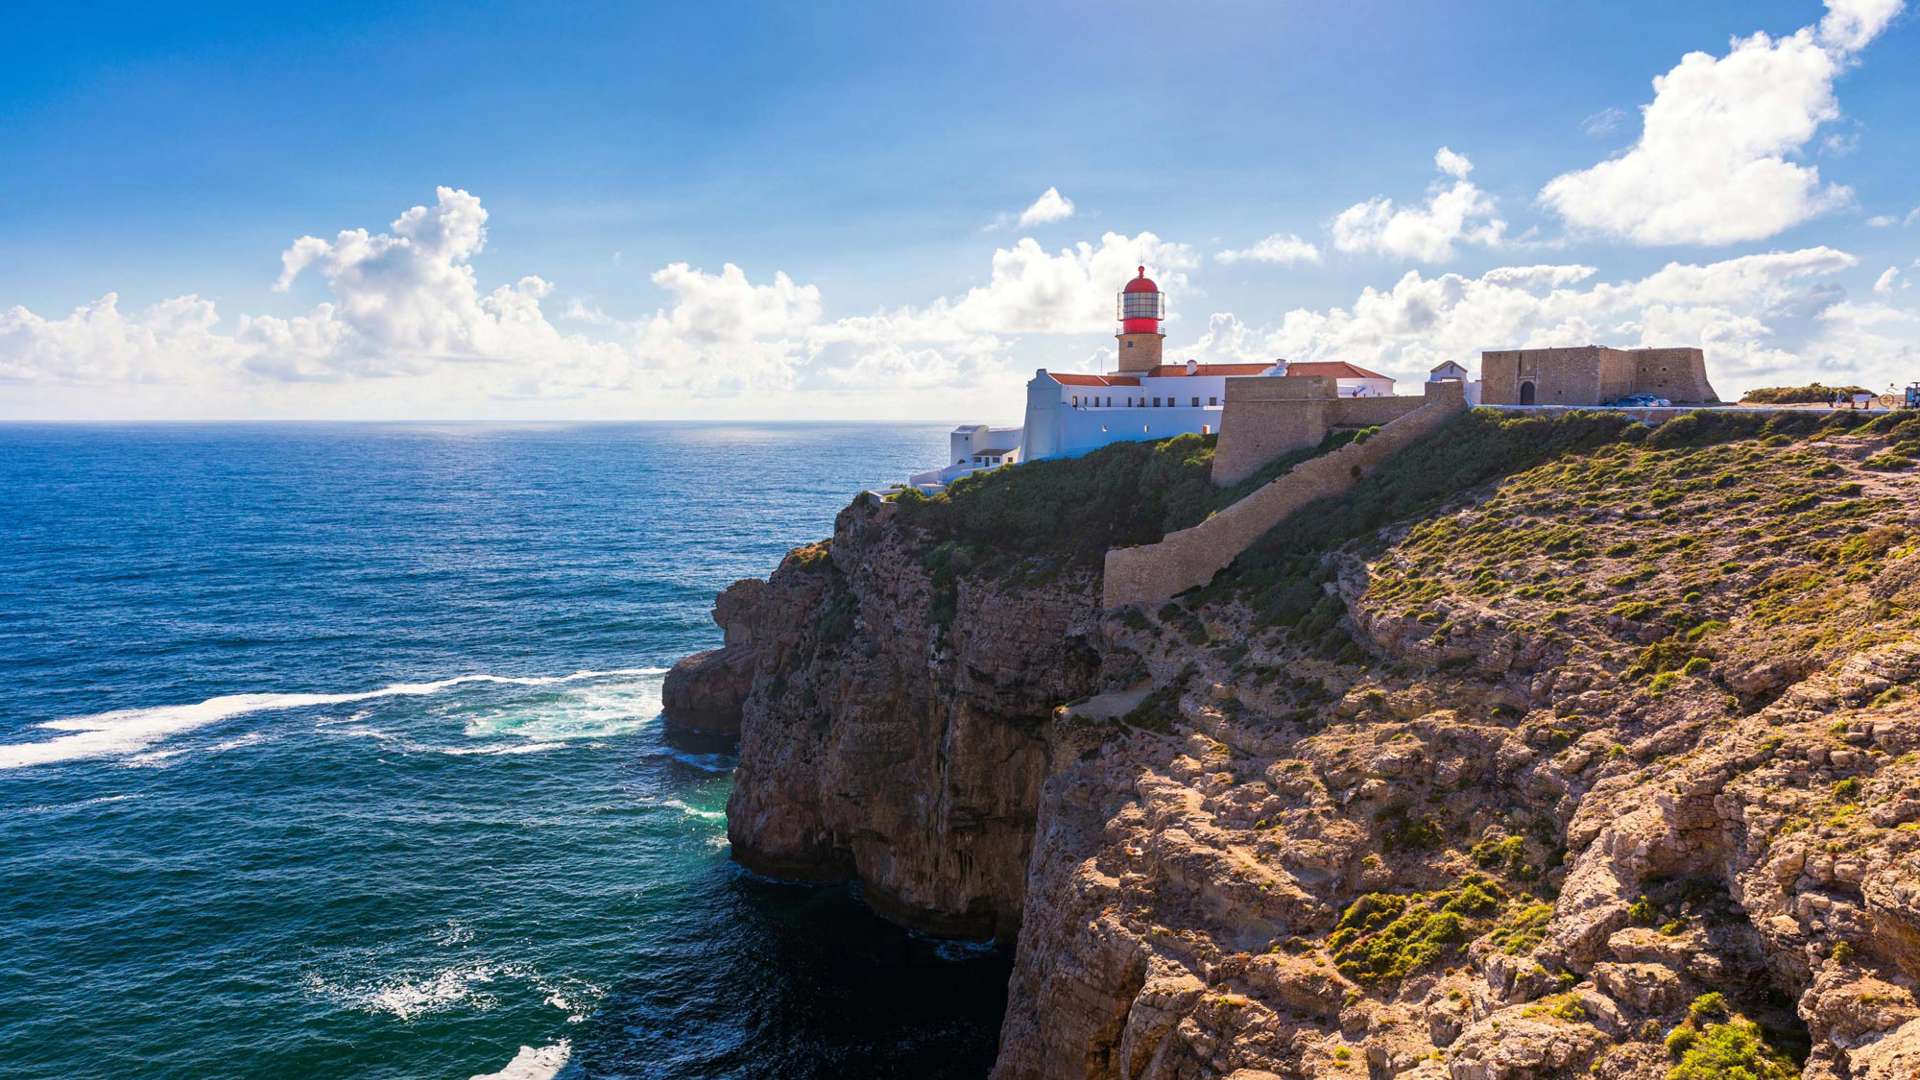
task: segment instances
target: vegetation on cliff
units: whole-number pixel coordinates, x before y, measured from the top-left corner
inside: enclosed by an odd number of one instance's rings
[[[1319,445],[1280,457],[1238,484],[1217,489],[1210,478],[1217,437],[1187,434],[1156,441],[1114,443],[1078,458],[1044,460],[969,474],[933,496],[906,488],[893,495],[904,523],[922,531],[930,541],[927,566],[938,574],[1044,578],[1066,570],[1097,571],[1108,548],[1153,543],[1169,532],[1193,525],[1305,460],[1370,435],[1372,429],[1344,429],[1329,434]]]
[[[1920,927],[1920,891],[1887,892],[1920,849],[1920,736],[1920,705],[1920,542],[1909,470],[1879,463],[1920,457],[1920,416],[1814,412],[1701,412],[1652,429],[1603,413],[1524,419],[1472,412],[1355,487],[1282,523],[1211,584],[1159,608],[1110,616],[1114,671],[1151,680],[1151,691],[1107,728],[1075,726],[1074,745],[1103,740],[1069,775],[1077,806],[1111,784],[1110,816],[1085,823],[1104,843],[1061,856],[1069,926],[1089,926],[1103,942],[1137,931],[1144,950],[1207,983],[1210,1005],[1183,1011],[1181,1060],[1313,1075],[1336,1072],[1363,1028],[1368,1062],[1387,1075],[1667,1077],[1692,1080],[1824,1075],[1896,1078],[1920,1045],[1920,1010],[1901,964],[1868,973]],[[1891,1032],[1912,1018],[1914,1038],[1842,1049],[1836,1031]],[[1872,906],[1907,929],[1883,932],[1862,910]],[[1339,999],[1338,1023],[1310,1002]]]
[[[1870,392],[1866,388],[1854,385],[1838,386],[1827,386],[1817,382],[1799,386],[1767,387],[1755,388],[1742,396],[1741,401],[1754,404],[1809,404],[1814,403],[1831,404],[1838,395],[1850,395]]]
[[[1920,894],[1910,871],[1920,849],[1920,417],[1806,410],[1771,415],[1705,410],[1651,429],[1602,412],[1527,419],[1476,411],[1265,536],[1210,585],[1158,606],[1103,613],[1083,578],[1041,582],[1066,568],[1091,573],[1109,545],[1147,540],[1216,510],[1207,441],[1188,437],[977,475],[944,494],[846,514],[832,550],[796,555],[795,567],[858,567],[808,608],[821,621],[856,603],[845,647],[792,678],[798,690],[749,732],[795,744],[770,763],[748,745],[737,790],[765,805],[758,828],[777,831],[818,811],[779,801],[817,785],[879,867],[913,866],[914,897],[963,897],[976,875],[1018,883],[1020,945],[998,1075],[1168,1075],[1393,1075],[1425,1080],[1589,1075],[1606,1078],[1912,1077],[1920,1060]],[[874,814],[879,790],[846,800],[880,746],[930,777]],[[1009,759],[1032,786],[1045,759],[1037,806],[988,800]],[[901,702],[900,686],[922,678],[955,714],[936,726]],[[1003,829],[993,855],[942,856],[987,826]],[[811,571],[779,575],[783,595],[820,586]],[[754,700],[771,702],[781,673],[766,672]],[[948,786],[958,774],[977,788],[956,803]]]

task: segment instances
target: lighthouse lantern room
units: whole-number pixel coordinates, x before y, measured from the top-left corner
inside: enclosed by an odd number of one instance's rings
[[[1144,266],[1139,266],[1137,278],[1129,280],[1117,298],[1117,317],[1121,326],[1116,335],[1118,346],[1118,372],[1134,374],[1149,371],[1162,363],[1164,336],[1162,324],[1166,314],[1165,297],[1154,281],[1146,276]]]

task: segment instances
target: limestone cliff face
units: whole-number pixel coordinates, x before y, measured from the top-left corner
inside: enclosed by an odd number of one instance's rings
[[[935,932],[1019,934],[996,1078],[1387,1077],[1463,1080],[1732,1076],[1891,1080],[1920,1076],[1920,518],[1920,487],[1899,431],[1615,443],[1550,454],[1449,501],[1318,550],[1258,546],[1214,587],[1152,611],[1096,612],[1097,581],[1068,576],[1025,583],[930,571],[930,548],[890,507],[865,499],[842,514],[830,547],[796,551],[767,582],[736,587],[720,671],[751,660],[729,833],[742,863],[780,875],[859,879],[882,912]],[[1456,429],[1426,451],[1419,468],[1471,441]]]
[[[1019,925],[1039,790],[1047,768],[1046,725],[1054,704],[1084,695],[1099,664],[1088,635],[1096,629],[1095,584],[1086,576],[1015,588],[964,579],[938,590],[914,535],[893,526],[894,507],[864,497],[840,515],[831,545],[796,551],[761,589],[719,613],[730,639],[721,656],[749,652],[754,679],[741,707],[741,758],[728,811],[733,856],[748,867],[780,877],[859,880],[874,907],[908,925],[943,934],[1012,937]]]

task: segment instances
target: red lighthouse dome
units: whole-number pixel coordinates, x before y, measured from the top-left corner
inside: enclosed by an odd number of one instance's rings
[[[1117,299],[1117,317],[1121,323],[1121,334],[1161,334],[1160,322],[1165,319],[1165,297],[1154,281],[1146,276],[1144,266],[1139,266],[1137,277],[1127,282]]]

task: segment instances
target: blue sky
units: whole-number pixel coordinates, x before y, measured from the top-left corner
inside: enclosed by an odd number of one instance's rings
[[[1549,4],[873,5],[350,7],[344,5],[13,12],[0,67],[0,418],[837,416],[1009,420],[1034,366],[1094,369],[1110,348],[1111,294],[1134,259],[1146,260],[1171,291],[1170,352],[1204,358],[1343,358],[1411,378],[1439,359],[1517,343],[1703,344],[1723,393],[1778,380],[1920,378],[1913,279],[1920,278],[1920,28],[1898,0],[1821,3]],[[1667,132],[1642,127],[1654,82],[1701,53],[1658,106]],[[1072,214],[1019,221],[1049,188]],[[282,257],[313,236],[291,275]]]

